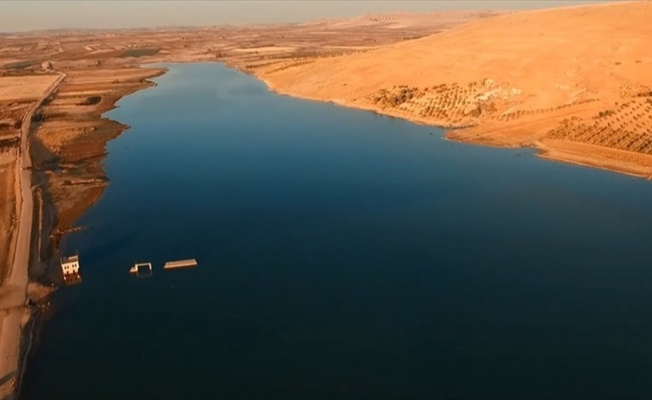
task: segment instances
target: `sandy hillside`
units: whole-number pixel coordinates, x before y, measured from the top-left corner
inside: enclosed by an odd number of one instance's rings
[[[376,27],[381,26],[391,29],[400,29],[416,27],[430,27],[434,26],[446,28],[465,23],[467,23],[478,19],[507,13],[505,12],[488,10],[486,11],[458,11],[435,13],[396,12],[384,13],[373,13],[351,18],[336,20],[313,21],[300,24],[302,26],[326,26],[331,29],[370,27]]]
[[[649,42],[652,37],[652,2],[627,2],[514,13],[479,20],[441,33],[364,53],[326,59],[285,69],[262,69],[254,72],[279,92],[313,99],[328,100],[436,125],[474,128],[455,131],[453,138],[498,145],[534,145],[546,149],[559,147],[552,157],[649,176],[652,172],[652,55]],[[582,153],[582,160],[560,150],[569,148],[567,141],[592,146],[572,146],[575,153]],[[616,165],[626,159],[629,166]],[[610,154],[606,161],[604,151]]]

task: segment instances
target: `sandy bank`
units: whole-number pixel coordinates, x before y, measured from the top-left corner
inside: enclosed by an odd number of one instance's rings
[[[52,95],[67,75],[61,74],[57,77],[49,77],[50,85],[45,87],[41,95],[23,117],[21,131],[20,150],[18,154],[18,162],[15,167],[17,179],[15,186],[16,190],[15,194],[17,209],[17,223],[13,259],[0,288],[1,295],[0,299],[3,315],[0,336],[0,356],[2,360],[0,367],[0,378],[3,382],[0,386],[0,395],[4,398],[11,397],[16,389],[21,370],[20,357],[22,331],[29,318],[30,313],[26,304],[28,297],[28,273],[32,243],[32,231],[34,211],[32,189],[32,163],[30,154],[29,137],[34,115],[46,98]]]
[[[52,290],[34,283],[28,291],[28,282],[42,277],[48,264],[54,264],[59,239],[101,196],[107,181],[100,164],[105,154],[106,142],[116,137],[128,127],[101,117],[103,113],[113,108],[118,100],[123,96],[153,85],[148,79],[165,72],[161,69],[134,68],[122,69],[89,72],[68,71],[44,93],[42,97],[24,117],[23,134],[20,156],[19,191],[17,196],[20,214],[14,261],[0,290],[1,309],[0,352],[0,398],[13,398],[18,392],[25,359],[29,350],[33,324],[29,322],[33,311],[38,311],[38,305]],[[57,281],[58,268],[53,268],[49,281]],[[28,297],[36,308],[26,306]],[[32,130],[31,121],[38,121]],[[87,93],[86,88],[92,89],[92,94]]]
[[[300,62],[283,66],[263,66],[249,70],[279,93],[308,99],[326,101],[440,127],[468,127],[448,133],[449,139],[495,146],[528,146],[543,149],[547,158],[577,163],[590,165],[645,177],[649,176],[648,158],[652,153],[652,61],[647,44],[652,34],[652,2],[629,2],[516,13],[484,19],[437,34],[362,53]]]

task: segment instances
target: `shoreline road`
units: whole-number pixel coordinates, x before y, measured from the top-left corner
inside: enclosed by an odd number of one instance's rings
[[[10,265],[8,273],[0,289],[0,399],[10,399],[14,397],[21,369],[20,351],[21,345],[22,330],[29,318],[29,312],[26,305],[28,280],[29,260],[33,218],[33,198],[31,168],[32,164],[29,146],[29,136],[33,117],[42,104],[58,87],[65,78],[67,74],[61,73],[59,77],[50,85],[38,100],[23,117],[21,129],[21,141],[18,166],[19,191],[16,195],[16,201],[19,206],[19,217],[17,229],[17,237],[13,261]]]

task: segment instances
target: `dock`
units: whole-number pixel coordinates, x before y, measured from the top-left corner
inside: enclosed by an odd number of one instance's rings
[[[197,266],[197,261],[194,259],[185,259],[187,260],[170,261],[165,263],[163,270],[164,269],[171,269],[182,268],[193,267]]]
[[[146,262],[148,263],[137,263],[128,271],[133,274],[134,274],[138,277],[148,277],[153,275],[152,263]]]

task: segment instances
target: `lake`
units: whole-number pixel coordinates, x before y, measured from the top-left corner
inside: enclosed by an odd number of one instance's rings
[[[218,64],[170,64],[168,73],[155,79],[159,86],[123,98],[108,116],[132,127],[109,144],[105,168],[111,183],[100,201],[78,222],[88,229],[70,236],[63,251],[80,253],[83,283],[59,289],[55,295],[56,315],[45,327],[37,353],[28,364],[22,396],[26,399],[150,398],[154,399],[281,398],[466,398],[650,398],[652,361],[652,183],[641,179],[538,159],[531,151],[477,147],[443,140],[441,130],[367,112],[276,95],[258,80]],[[139,279],[127,273],[134,262],[153,262],[153,277]],[[192,269],[162,270],[165,261],[195,257],[200,265]]]

